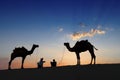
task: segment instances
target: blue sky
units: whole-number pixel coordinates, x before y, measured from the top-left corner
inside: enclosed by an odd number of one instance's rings
[[[15,47],[24,46],[29,50],[31,49],[32,44],[39,44],[40,48],[36,49],[32,56],[28,57],[28,59],[25,64],[27,64],[27,61],[31,59],[31,58],[34,60],[33,65],[38,61],[40,57],[44,57],[48,62],[48,64],[51,59],[55,58],[58,62],[60,61],[62,56],[64,47],[63,43],[68,42],[73,46],[77,40],[87,39],[92,43],[98,48],[101,50],[95,52],[98,57],[98,63],[119,63],[120,51],[119,49],[120,45],[119,40],[120,42],[119,32],[120,34],[120,4],[119,0],[1,0],[0,3],[0,55],[0,69],[6,68],[8,60],[9,62],[10,55]],[[67,49],[63,52],[66,53],[63,61],[65,65],[74,64],[75,64],[75,58],[74,54],[66,54],[69,53]],[[79,33],[80,35],[78,35],[78,39],[76,40],[71,39],[70,35],[76,34],[74,33]],[[92,37],[88,36],[89,35],[81,37],[80,36],[83,32],[94,34]],[[84,57],[89,57],[89,56],[86,51],[86,55],[81,56],[84,64]],[[95,33],[91,31],[91,30],[99,31]],[[100,31],[104,31],[104,33],[100,33]],[[67,62],[71,60],[73,60],[71,62]],[[88,62],[85,63],[89,63],[89,59]],[[1,66],[2,64],[5,66]],[[15,60],[18,61],[19,63],[19,60]],[[37,57],[36,59],[34,58]]]

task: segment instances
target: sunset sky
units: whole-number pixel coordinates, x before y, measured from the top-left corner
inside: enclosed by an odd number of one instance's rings
[[[73,47],[76,42],[76,41],[81,40],[88,39],[97,49],[98,47],[98,51],[95,51],[96,56],[97,64],[112,63],[120,63],[120,9],[120,1],[118,0],[0,0],[0,69],[7,69],[8,67],[8,63],[10,59],[10,56],[12,52],[15,47],[20,47],[24,46],[26,49],[30,50],[33,44],[38,44],[40,48],[36,48],[34,52],[30,57],[29,54],[26,58],[24,65],[25,68],[34,68],[41,57],[43,57],[46,62],[43,66],[48,67],[50,66],[50,60],[51,62],[53,58],[54,59],[58,62],[59,66],[71,65],[75,65],[76,63],[76,57],[74,53],[75,52],[69,52],[63,44],[65,42],[69,42],[71,47]],[[89,64],[91,59],[90,55],[88,51],[87,51],[80,54],[81,56],[81,64]],[[22,58],[17,58],[12,62],[11,67],[14,68],[20,68]]]

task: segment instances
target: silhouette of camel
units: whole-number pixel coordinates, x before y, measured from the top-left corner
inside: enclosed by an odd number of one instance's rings
[[[94,48],[97,50],[90,42],[87,41],[89,40],[80,40],[82,41],[77,41],[73,48],[70,47],[69,43],[64,43],[64,44],[69,51],[71,52],[75,52],[77,59],[77,65],[80,65],[80,57],[79,53],[83,52],[88,50],[91,55],[91,62],[90,63],[91,65],[94,58],[94,65],[96,62],[96,57],[94,53]]]
[[[8,69],[11,69],[10,65],[11,67],[11,62],[17,57],[22,57],[22,63],[21,67],[23,70],[23,64],[25,59],[27,55],[31,55],[35,49],[36,48],[40,46],[38,45],[33,44],[33,45],[30,51],[29,51],[25,48],[24,47],[20,48],[20,47],[14,49],[12,55],[11,53],[11,58],[9,62]]]

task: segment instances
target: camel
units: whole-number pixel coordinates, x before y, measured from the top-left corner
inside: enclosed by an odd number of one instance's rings
[[[11,62],[17,57],[22,57],[22,63],[21,67],[23,70],[23,67],[24,61],[27,55],[31,55],[35,49],[35,48],[39,47],[39,45],[33,44],[33,45],[30,51],[29,52],[26,48],[22,47],[15,48],[11,54],[11,58],[9,62],[8,69],[11,69],[10,65],[11,67]]]
[[[64,47],[65,45],[67,49],[71,52],[75,52],[77,59],[77,65],[80,65],[80,57],[79,53],[84,52],[88,50],[91,55],[91,62],[90,63],[91,65],[94,58],[94,65],[96,62],[96,57],[94,53],[94,47],[97,51],[98,49],[93,46],[90,42],[87,41],[89,40],[80,40],[82,41],[77,41],[75,45],[71,48],[69,44],[70,43],[64,43]]]

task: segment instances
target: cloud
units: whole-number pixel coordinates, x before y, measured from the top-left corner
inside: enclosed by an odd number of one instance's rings
[[[63,30],[63,28],[59,28],[59,30],[57,31],[62,32]]]
[[[97,29],[103,29],[107,31],[113,31],[114,29],[110,27],[105,27],[104,25],[104,29],[102,25],[98,24],[97,27]]]
[[[80,33],[81,32],[76,32],[72,34],[70,34],[70,38],[73,40],[77,40],[84,37],[92,37],[97,34],[101,34],[99,35],[104,34],[105,34],[106,31],[98,29],[92,29],[88,32],[84,32]]]

